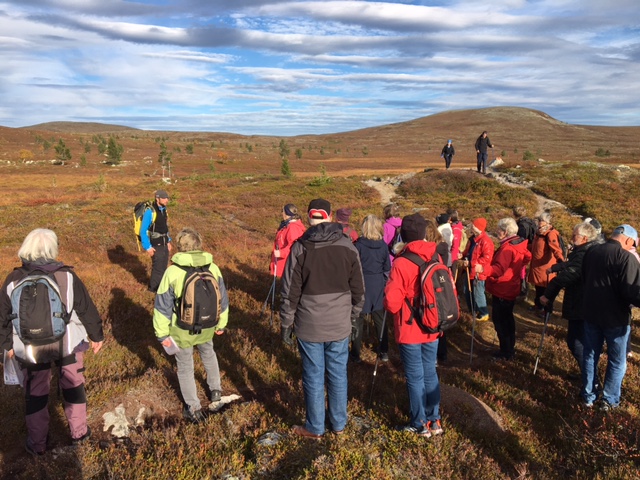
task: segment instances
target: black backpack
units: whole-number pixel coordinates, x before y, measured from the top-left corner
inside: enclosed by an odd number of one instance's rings
[[[445,331],[453,327],[458,321],[460,314],[456,286],[450,270],[445,264],[441,262],[437,253],[428,263],[419,256],[411,252],[405,252],[399,257],[406,258],[419,267],[420,294],[410,303],[409,298],[405,300],[412,313],[407,323],[412,324],[414,319],[424,333],[437,333]]]
[[[395,228],[394,235],[388,245],[390,255],[393,257],[397,256],[394,250],[394,249],[396,245],[403,242],[400,231],[401,226],[399,226]]]
[[[175,300],[174,308],[177,318],[176,326],[189,331],[191,335],[196,335],[201,333],[203,329],[212,328],[218,324],[221,308],[222,298],[218,281],[209,269],[210,265],[199,267],[186,267],[175,265],[186,272],[181,296]]]
[[[518,231],[517,235],[524,239],[528,240],[528,248],[530,249],[532,245],[533,241],[537,228],[535,221],[533,219],[526,217],[521,217],[517,222],[518,227]]]

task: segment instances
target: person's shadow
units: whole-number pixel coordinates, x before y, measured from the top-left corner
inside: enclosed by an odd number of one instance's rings
[[[132,274],[133,277],[139,282],[145,285],[149,283],[149,276],[147,267],[148,266],[141,262],[139,256],[128,252],[125,249],[122,245],[116,245],[115,247],[107,250],[108,257],[111,262],[120,266]]]

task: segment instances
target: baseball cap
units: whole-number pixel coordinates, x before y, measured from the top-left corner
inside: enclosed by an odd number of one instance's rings
[[[614,229],[614,233],[622,234],[630,238],[634,241],[634,246],[638,246],[638,234],[635,228],[627,224],[624,224],[619,226]]]
[[[315,199],[310,202],[308,208],[308,214],[309,218],[324,219],[324,220],[328,219],[331,213],[331,207],[330,203],[326,200],[319,198],[320,199]]]

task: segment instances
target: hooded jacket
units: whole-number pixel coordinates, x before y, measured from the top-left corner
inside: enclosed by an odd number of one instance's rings
[[[270,274],[281,278],[292,244],[305,233],[306,228],[301,220],[291,220],[283,227],[278,230],[274,241],[274,250],[280,250],[280,257],[276,258],[272,253],[270,268]]]
[[[383,225],[384,233],[383,238],[388,247],[391,248],[399,232],[400,227],[402,223],[402,218],[398,217],[389,217]],[[394,260],[394,255],[389,254],[390,262],[392,265]]]
[[[365,287],[362,270],[357,249],[348,237],[344,235],[341,224],[332,222],[325,222],[309,228],[301,238],[293,245],[283,273],[281,292],[282,300],[280,314],[282,328],[292,326],[298,339],[308,342],[327,342],[344,340],[351,334],[351,317],[359,315],[364,302]]]
[[[474,276],[476,264],[482,265],[484,271],[477,274],[479,280],[483,281],[486,280],[487,276],[486,272],[492,261],[494,246],[486,231],[482,231],[479,235],[475,235],[471,238],[470,238],[463,254],[463,258],[467,258],[472,247],[470,262],[470,271]]]
[[[365,288],[365,300],[362,313],[366,314],[383,309],[384,288],[389,275],[391,266],[389,258],[389,252],[387,244],[382,240],[373,240],[363,237],[359,237],[355,244],[356,249],[358,250],[364,278]]]
[[[584,257],[588,250],[599,242],[593,241],[577,246],[575,246],[569,255],[567,262],[558,263],[551,268],[559,273],[550,281],[543,295],[552,303],[562,288],[565,289],[562,307],[562,317],[570,321],[582,320],[582,315],[581,308],[583,296],[583,288],[582,265]]]
[[[72,310],[71,316],[63,342],[63,355],[69,355],[81,342],[89,340],[99,342],[104,340],[101,318],[85,286],[70,267],[56,261],[39,260],[34,262],[23,261],[23,265],[9,274],[0,291],[0,348],[8,351],[13,349],[17,358],[25,362],[34,363],[28,357],[25,347],[14,328],[11,320],[12,308],[10,295],[17,283],[26,277],[31,272],[36,270],[53,276],[60,289],[62,299],[66,306],[68,311]]]
[[[171,336],[179,348],[187,348],[208,342],[213,338],[215,331],[225,328],[228,322],[229,304],[226,288],[220,270],[213,262],[212,254],[201,251],[193,251],[189,252],[179,252],[172,256],[171,260],[173,264],[167,268],[159,286],[155,300],[153,321],[156,338],[161,341]],[[200,334],[192,335],[186,330],[176,325],[177,319],[174,309],[176,299],[181,297],[185,278],[187,273],[177,265],[185,267],[200,267],[209,265],[209,269],[219,283],[221,299],[221,311],[218,323],[215,327],[204,329]]]
[[[485,271],[486,279],[486,290],[496,297],[510,301],[515,301],[521,290],[521,279],[522,269],[531,261],[531,254],[527,248],[528,242],[517,235],[513,235],[502,240],[499,247],[494,254],[491,264]]]
[[[394,262],[390,274],[385,290],[384,307],[393,315],[395,339],[397,344],[416,344],[433,342],[438,339],[440,333],[424,333],[414,319],[410,324],[411,312],[405,298],[411,302],[420,295],[419,267],[409,259],[401,257],[403,252],[411,252],[418,255],[425,261],[429,261],[436,253],[436,243],[419,240],[406,244]]]
[[[549,281],[556,275],[554,274],[547,276],[547,270],[557,263],[564,261],[562,249],[559,240],[559,232],[552,227],[544,233],[537,232],[534,238],[531,250],[532,255],[531,266],[529,273],[528,281],[536,286],[547,286]]]

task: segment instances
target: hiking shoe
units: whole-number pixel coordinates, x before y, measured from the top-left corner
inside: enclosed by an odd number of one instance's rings
[[[477,319],[478,322],[484,322],[489,320],[489,315],[488,313],[486,314],[478,314]]]
[[[87,430],[85,434],[78,438],[74,439],[72,439],[72,444],[74,445],[78,445],[83,443],[90,438],[91,434],[91,430],[89,426],[87,426]]]
[[[440,419],[438,419],[434,421],[428,421],[426,427],[430,432],[431,436],[443,435],[443,430],[442,428]]]
[[[205,421],[206,417],[203,411],[200,409],[193,411],[188,407],[183,408],[183,418],[188,421],[192,423],[197,424]]]
[[[424,425],[419,428],[414,427],[410,425],[402,427],[398,429],[403,432],[414,434],[420,437],[429,438],[430,438],[432,434],[430,430],[425,426]]]
[[[42,456],[45,454],[45,451],[36,451],[32,446],[29,440],[27,439],[25,443],[25,451],[31,455],[35,457]]]
[[[617,406],[615,406],[605,401],[603,401],[599,408],[600,411],[603,412],[608,412],[613,410],[617,408]]]
[[[293,433],[298,436],[314,440],[319,440],[323,437],[322,436],[321,434],[315,434],[311,432],[310,432],[303,426],[299,425],[295,425],[292,429],[292,433]]]
[[[219,390],[213,390],[210,395],[210,401],[213,402],[218,402],[221,400],[222,392]]]
[[[378,355],[379,360],[382,362],[388,362],[389,360],[389,358],[388,353],[384,352]]]

